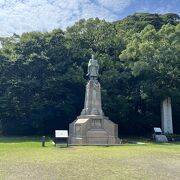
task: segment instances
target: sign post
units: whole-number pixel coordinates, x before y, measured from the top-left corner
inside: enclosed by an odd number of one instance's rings
[[[44,136],[42,136],[42,147],[46,147],[45,146],[46,137]]]
[[[162,132],[161,128],[157,127],[154,127],[154,133],[157,134],[162,134]]]
[[[67,146],[68,148],[68,131],[66,130],[55,130],[55,139],[56,137],[55,142],[55,147],[57,143],[56,140],[59,139],[66,139]]]

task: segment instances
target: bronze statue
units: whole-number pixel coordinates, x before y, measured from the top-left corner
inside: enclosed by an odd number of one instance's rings
[[[87,76],[89,76],[90,80],[97,80],[97,79],[99,75],[99,67],[98,63],[96,59],[94,59],[94,55],[91,56],[93,57],[89,60],[88,67],[88,72]]]

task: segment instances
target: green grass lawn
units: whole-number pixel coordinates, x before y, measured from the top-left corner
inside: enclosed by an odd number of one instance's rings
[[[59,146],[55,147],[50,142],[46,143],[46,147],[41,147],[40,138],[31,138],[23,137],[19,138],[15,137],[8,138],[0,137],[0,179],[11,180],[15,179],[22,180],[30,179],[35,180],[67,180],[71,179],[73,180],[80,179],[92,180],[96,179],[101,180],[107,180],[111,179],[116,180],[121,180],[125,179],[129,180],[140,179],[144,180],[149,179],[155,180],[160,179],[165,180],[167,179],[180,180],[180,144],[155,144],[148,142],[145,144],[126,144],[118,146],[113,146],[109,147],[103,146],[74,146],[67,148],[63,148]]]

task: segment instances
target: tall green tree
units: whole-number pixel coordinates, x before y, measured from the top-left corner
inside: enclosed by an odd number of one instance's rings
[[[179,99],[180,95],[179,91],[180,77],[180,63],[179,56],[180,58],[179,43],[180,45],[179,36],[179,25],[175,26],[169,24],[165,25],[158,31],[151,25],[146,26],[144,30],[139,33],[135,33],[132,37],[131,41],[128,44],[126,49],[121,53],[120,58],[127,72],[128,70],[131,74],[131,76],[136,82],[136,84],[132,93],[136,92],[136,95],[131,95],[133,101],[137,103],[134,109],[134,113],[138,116],[142,117],[142,125],[145,120],[145,127],[151,127],[156,125],[160,125],[160,116],[160,104],[163,99],[168,96],[172,97],[174,103],[179,103]],[[178,118],[173,121],[177,122]],[[157,119],[153,123],[153,119]],[[150,119],[147,117],[150,116]]]
[[[0,49],[0,121],[2,125],[2,130],[4,134],[32,134],[53,134],[55,129],[67,129],[70,122],[72,122],[80,112],[83,107],[87,68],[87,63],[93,53],[98,60],[100,65],[100,80],[102,87],[102,101],[104,112],[115,122],[119,125],[120,134],[139,134],[144,135],[150,133],[153,126],[160,126],[160,101],[167,96],[172,97],[174,126],[176,134],[180,132],[180,124],[178,118],[180,115],[179,88],[180,70],[179,60],[180,54],[180,35],[179,16],[175,14],[166,14],[162,15],[158,14],[136,13],[120,21],[114,22],[107,22],[98,18],[85,20],[83,19],[76,23],[65,31],[58,29],[46,33],[36,32],[24,33],[20,36],[15,34],[11,37],[5,38],[0,38],[2,46]]]

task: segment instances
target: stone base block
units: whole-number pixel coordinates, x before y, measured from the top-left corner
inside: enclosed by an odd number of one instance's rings
[[[169,141],[168,140],[166,136],[164,135],[155,135],[155,138],[156,142],[160,143],[164,143]]]
[[[81,145],[86,144],[86,138],[84,138],[72,137],[70,143],[73,144],[77,144]]]
[[[107,144],[108,142],[108,136],[107,132],[102,129],[96,130],[95,128],[94,130],[92,129],[88,131],[87,132],[87,143],[90,144]]]
[[[79,116],[74,122],[70,124],[69,133],[69,143],[74,144],[115,144],[119,143],[118,133],[118,129],[116,124],[115,124],[106,117],[97,115],[92,115],[94,116],[89,115],[87,116]]]

